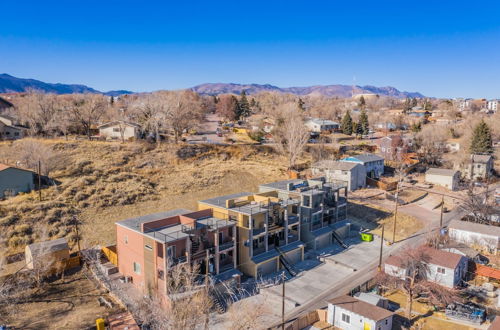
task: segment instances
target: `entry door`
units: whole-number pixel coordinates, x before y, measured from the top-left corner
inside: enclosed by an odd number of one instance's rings
[[[370,324],[365,322],[364,325],[364,326],[363,330],[371,330],[371,325]]]

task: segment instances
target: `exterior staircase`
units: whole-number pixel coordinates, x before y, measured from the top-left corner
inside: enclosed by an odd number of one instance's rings
[[[292,264],[288,259],[276,245],[275,249],[279,254],[279,260],[282,265],[291,276],[294,276],[298,274],[298,273],[294,268]]]

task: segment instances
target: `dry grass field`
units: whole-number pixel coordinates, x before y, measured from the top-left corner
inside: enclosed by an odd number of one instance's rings
[[[82,247],[98,244],[114,244],[114,222],[127,218],[177,208],[195,208],[197,200],[242,191],[255,191],[259,184],[286,178],[285,161],[269,147],[242,146],[163,145],[157,148],[151,144],[85,141],[39,140],[52,146],[57,155],[57,163],[50,177],[60,183],[42,190],[43,200],[38,202],[38,193],[23,194],[0,202],[0,229],[5,235],[8,254],[22,251],[25,245],[37,240],[67,237],[74,245],[75,239],[75,219],[79,219]],[[0,143],[0,154],[3,148],[9,148],[9,143]]]

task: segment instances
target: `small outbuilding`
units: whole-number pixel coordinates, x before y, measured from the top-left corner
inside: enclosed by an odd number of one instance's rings
[[[340,129],[340,124],[336,122],[329,120],[317,118],[311,118],[307,120],[306,120],[305,124],[309,131],[315,133],[326,133],[324,132],[331,133],[337,131]]]
[[[455,170],[438,168],[429,168],[425,175],[425,181],[429,183],[436,184],[447,188],[451,190],[457,190],[459,182],[460,176],[460,172]]]
[[[99,132],[99,136],[108,139],[116,139],[114,140],[120,139],[124,141],[132,139],[139,139],[141,135],[140,126],[134,123],[123,121],[114,121],[112,122],[106,123],[102,125],[98,126]]]
[[[35,243],[26,246],[25,251],[26,264],[28,269],[33,269],[38,270],[42,268],[47,270],[61,267],[64,269],[70,257],[70,250],[67,242],[65,238]]]
[[[28,192],[34,189],[34,172],[0,163],[0,198],[2,198],[10,196],[14,196],[21,192]]]
[[[388,330],[392,329],[393,317],[394,313],[388,310],[361,300],[355,297],[345,295],[331,300],[328,302],[327,322],[337,328],[349,330],[362,329],[367,329]]]
[[[492,253],[497,253],[500,243],[500,227],[490,225],[458,220],[452,220],[448,226],[448,236],[455,241],[482,249]]]

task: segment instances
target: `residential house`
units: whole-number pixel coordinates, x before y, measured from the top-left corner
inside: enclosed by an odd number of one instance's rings
[[[452,220],[448,226],[448,236],[455,241],[485,250],[496,254],[500,245],[500,227],[459,220]]]
[[[340,128],[340,124],[336,122],[329,120],[317,118],[311,118],[307,120],[306,120],[305,124],[309,131],[315,133],[331,133],[339,130]]]
[[[332,244],[333,234],[334,229],[332,225],[346,218],[347,206],[347,188],[345,184],[340,184],[330,183],[323,177],[306,180],[300,179],[285,180],[266,184],[259,186],[259,192],[266,193],[276,191],[279,198],[286,200],[296,200],[300,201],[296,211],[292,212],[298,215],[297,221],[300,223],[299,235],[301,241],[305,243],[308,249],[320,249]]]
[[[393,131],[397,129],[397,125],[391,122],[382,122],[374,124],[374,128],[377,130],[386,131]]]
[[[141,129],[139,125],[134,123],[122,121],[115,121],[107,123],[102,125],[98,126],[99,132],[99,136],[103,137],[107,139],[119,139],[124,140],[139,139],[141,136]]]
[[[5,110],[14,107],[14,105],[12,103],[5,99],[1,97],[0,98],[0,113],[1,113]]]
[[[378,142],[379,146],[380,154],[385,160],[398,161],[403,161],[404,155],[408,153],[413,143],[410,139],[405,137],[401,135],[390,135],[381,138]]]
[[[236,269],[236,256],[237,252],[236,237],[236,223],[228,219],[215,218],[211,209],[194,212],[184,209],[177,209],[169,211],[123,220],[116,223],[118,266],[119,272],[126,277],[131,279],[133,284],[145,293],[159,292],[160,297],[166,297],[168,273],[172,266],[184,263],[192,265],[199,265],[199,272],[206,275],[207,263],[207,250],[208,252],[208,273],[217,281],[223,281],[237,277],[242,274]]]
[[[384,158],[373,154],[366,153],[361,155],[351,156],[343,159],[340,161],[347,162],[356,163],[360,164],[364,166],[366,171],[366,175],[371,178],[379,178],[383,175],[384,171]]]
[[[425,181],[428,183],[436,184],[447,188],[451,190],[457,190],[458,188],[460,176],[460,172],[455,170],[438,168],[429,168],[426,172],[425,177]]]
[[[28,192],[34,189],[34,173],[31,171],[19,168],[6,165],[0,163],[0,199],[9,196],[14,196],[21,192]]]
[[[458,98],[460,99],[455,99],[455,103],[459,111],[462,111],[469,110],[471,106],[472,99],[468,99]]]
[[[466,274],[467,270],[468,260],[465,256],[449,252],[428,247],[425,247],[424,251],[428,258],[428,269],[427,280],[449,288],[451,288],[460,285]],[[404,263],[401,256],[393,255],[388,258],[385,262],[384,269],[385,273],[392,276],[404,279],[407,274],[408,270],[404,268]]]
[[[346,330],[361,330],[365,329],[382,330],[392,330],[393,317],[394,313],[388,310],[364,301],[355,297],[345,295],[328,301],[327,322],[336,328]]]
[[[324,160],[314,163],[311,168],[313,176],[322,176],[326,177],[327,182],[342,183],[346,186],[349,191],[353,191],[357,189],[364,188],[366,185],[366,170],[363,164],[351,162],[346,162],[331,160]]]
[[[212,198],[198,202],[198,210],[211,209],[216,217],[230,220],[237,223],[237,249],[238,253],[237,260],[238,268],[248,276],[259,277],[276,272],[283,268],[292,273],[291,266],[304,259],[304,245],[300,240],[300,219],[297,214],[300,204],[300,200],[280,198],[275,190],[256,194],[245,192]]]
[[[487,109],[493,112],[496,112],[498,109],[500,105],[500,100],[496,99],[491,100],[487,101]]]
[[[489,177],[492,175],[494,167],[494,161],[492,155],[472,154],[470,160],[466,165],[464,171],[465,177],[471,180],[484,179]]]
[[[13,140],[22,138],[25,134],[26,128],[19,125],[14,118],[9,116],[0,114],[0,140]]]
[[[447,139],[445,146],[449,153],[450,152],[456,152],[460,151],[460,142],[456,139],[449,139],[448,141]]]

